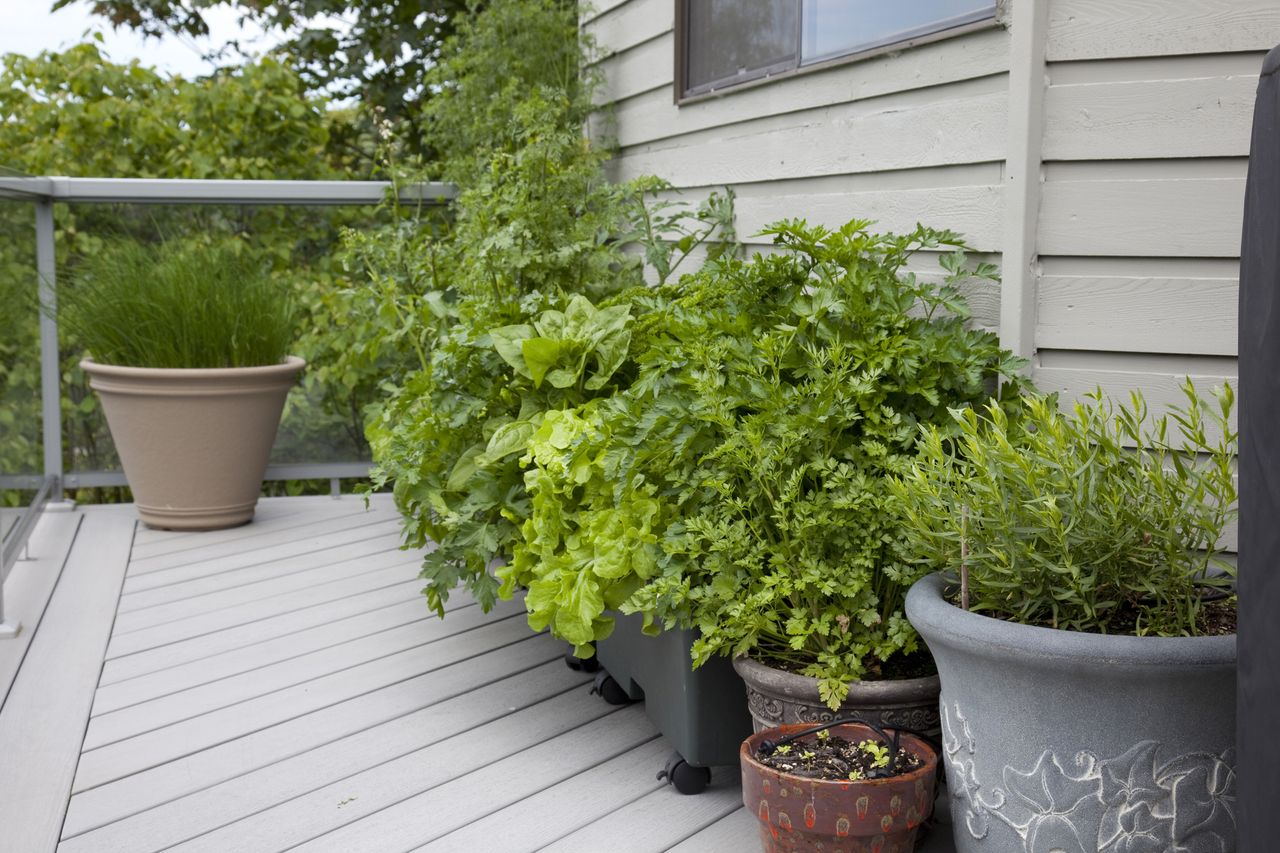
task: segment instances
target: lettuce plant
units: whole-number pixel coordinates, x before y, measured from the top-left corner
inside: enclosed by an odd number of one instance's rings
[[[917,638],[901,611],[906,588],[923,572],[906,558],[902,517],[888,489],[888,477],[906,471],[922,423],[952,430],[949,408],[980,403],[1001,378],[1012,379],[1021,363],[1001,351],[993,333],[971,328],[959,287],[965,278],[993,276],[991,267],[965,268],[957,235],[920,227],[907,236],[873,234],[867,222],[855,221],[836,231],[786,221],[769,230],[782,251],[744,261],[726,257],[636,303],[636,379],[619,394],[544,420],[528,446],[530,508],[503,590],[526,584],[534,627],[549,625],[585,653],[613,628],[607,609],[645,613],[647,625],[696,626],[695,665],[715,654],[750,654],[820,679],[824,699],[838,705],[851,679],[877,676],[885,662],[917,650]],[[942,250],[942,283],[925,282],[903,268],[917,252]]]

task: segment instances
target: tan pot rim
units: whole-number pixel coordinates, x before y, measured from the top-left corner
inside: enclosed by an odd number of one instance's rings
[[[301,370],[306,364],[305,359],[290,355],[278,364],[223,368],[159,368],[116,365],[98,362],[91,358],[82,359],[78,365],[88,373],[105,377],[133,378],[147,378],[193,380],[255,375],[266,378],[277,374],[282,377],[291,376]]]

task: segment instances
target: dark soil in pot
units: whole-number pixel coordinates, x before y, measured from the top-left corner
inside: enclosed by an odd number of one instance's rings
[[[869,741],[888,751],[875,731],[867,726],[847,723],[834,726],[825,738],[809,733],[784,746],[770,749],[778,739],[806,731],[810,726],[794,725],[776,727],[754,734],[743,743],[740,754],[742,770],[744,806],[759,818],[765,853],[784,851],[823,851],[827,853],[911,853],[919,826],[932,814],[938,756],[923,739],[900,733],[900,750],[888,777],[849,779],[849,772],[869,776],[886,770],[875,766],[874,752],[858,745]],[[843,779],[821,779],[814,776],[838,773],[841,765],[851,767]]]

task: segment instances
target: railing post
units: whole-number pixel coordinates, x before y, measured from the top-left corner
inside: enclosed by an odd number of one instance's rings
[[[52,199],[44,198],[36,202],[36,231],[37,269],[39,281],[40,325],[40,352],[43,446],[43,474],[55,477],[52,499],[59,502],[63,496],[63,462],[61,420],[60,358],[56,312],[57,305],[54,215]]]

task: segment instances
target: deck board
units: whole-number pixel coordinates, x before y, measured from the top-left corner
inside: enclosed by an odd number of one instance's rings
[[[0,668],[8,657],[21,662],[10,699],[0,709],[0,751],[18,771],[0,775],[0,849],[39,853],[146,853],[150,851],[495,851],[742,853],[759,845],[754,817],[741,807],[736,768],[718,768],[709,791],[686,798],[655,777],[671,750],[639,706],[613,707],[588,693],[591,676],[563,666],[564,643],[528,629],[519,599],[484,613],[467,594],[452,596],[443,620],[427,608],[418,574],[422,555],[400,549],[401,524],[388,496],[375,496],[369,508],[353,497],[263,500],[253,525],[203,534],[150,530],[135,523],[130,507],[93,508],[43,520],[36,533],[56,540],[35,576],[52,595],[25,654],[0,644]]]

